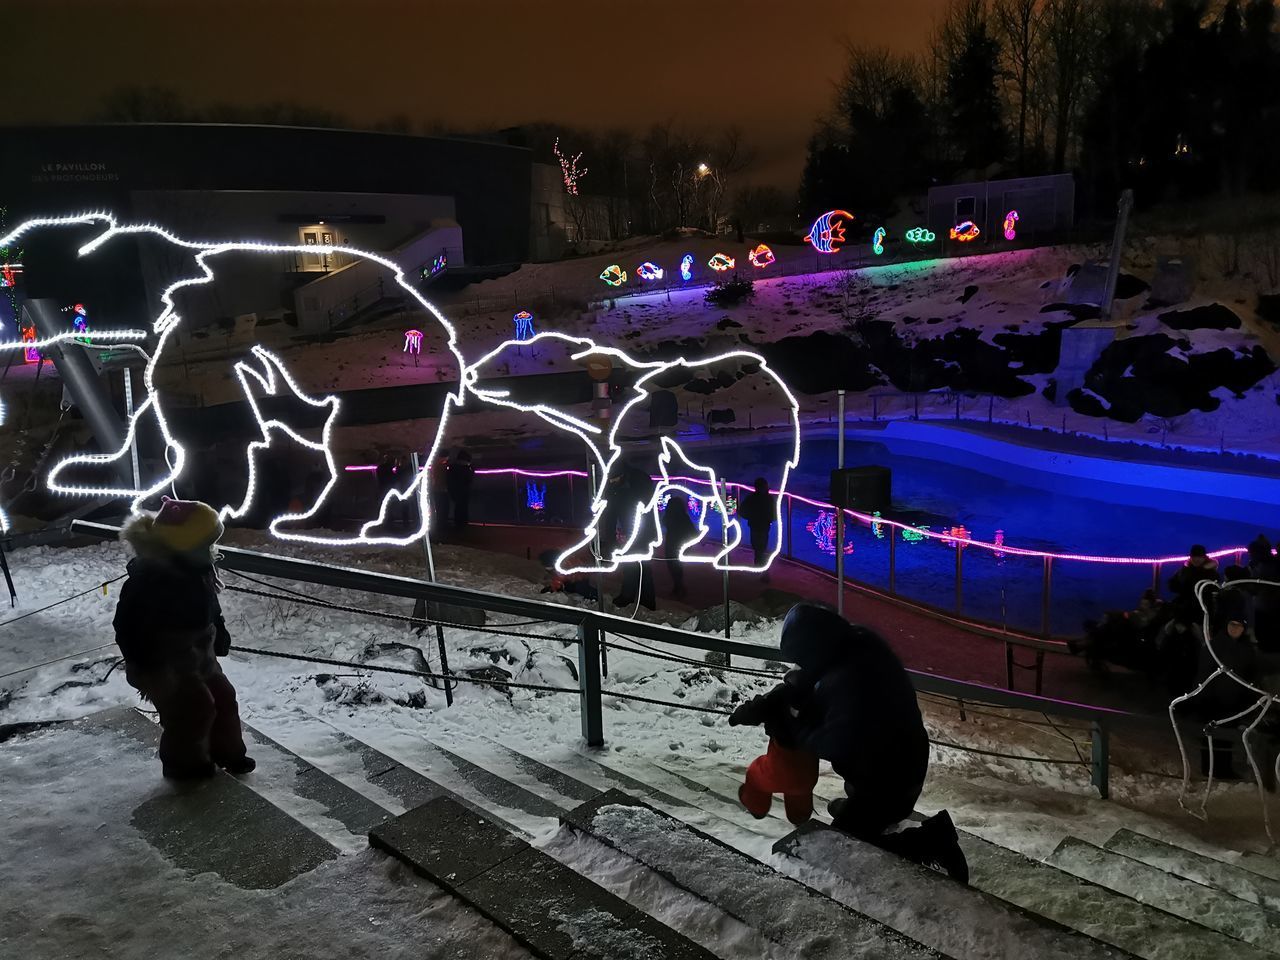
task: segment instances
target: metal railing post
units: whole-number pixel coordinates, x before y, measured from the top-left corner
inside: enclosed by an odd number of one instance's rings
[[[1157,563],[1153,563],[1152,580],[1152,589],[1158,597],[1160,590],[1161,564]]]
[[[963,586],[962,581],[963,573],[962,554],[962,545],[957,541],[955,547],[955,608],[957,613],[963,613]]]
[[[898,531],[897,527],[889,526],[889,568],[888,591],[891,596],[896,595],[896,546]]]
[[[1109,732],[1103,720],[1093,720],[1091,724],[1092,735],[1091,754],[1092,765],[1091,782],[1097,788],[1102,799],[1109,799]]]
[[[600,659],[601,646],[599,628],[588,621],[578,627],[579,651],[580,714],[582,734],[589,747],[601,747],[604,741],[602,713]]]
[[[786,505],[785,551],[786,557],[789,560],[793,558],[792,523],[793,517],[793,498],[787,494],[785,499]]]
[[[1051,608],[1052,586],[1052,557],[1046,555],[1043,559],[1042,590],[1041,619],[1041,636],[1045,639],[1051,638]]]

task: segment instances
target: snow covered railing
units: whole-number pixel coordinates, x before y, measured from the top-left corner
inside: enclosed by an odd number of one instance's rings
[[[577,632],[579,687],[582,734],[590,747],[604,743],[602,706],[601,663],[605,634],[639,639],[706,652],[715,652],[766,661],[787,662],[778,647],[753,644],[627,618],[591,609],[479,591],[402,576],[231,547],[220,547],[219,565],[226,570],[378,595],[449,605],[576,627]],[[1109,790],[1109,735],[1117,725],[1168,730],[1168,717],[1143,715],[1105,707],[1028,694],[913,670],[909,672],[917,690],[968,703],[1034,712],[1088,723],[1091,729],[1091,780],[1105,799]],[[76,519],[70,533],[105,540],[118,540],[120,527]]]

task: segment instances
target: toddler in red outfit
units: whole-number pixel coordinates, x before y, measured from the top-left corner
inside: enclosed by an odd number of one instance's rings
[[[792,723],[803,710],[808,688],[800,670],[791,670],[785,676],[783,682],[770,691],[741,704],[728,719],[731,726],[763,724],[770,738],[766,753],[752,761],[748,768],[744,784],[739,788],[739,798],[745,808],[758,819],[766,817],[771,809],[774,794],[782,794],[787,819],[797,826],[809,820],[813,813],[813,791],[818,779],[818,756],[793,747],[789,733]]]

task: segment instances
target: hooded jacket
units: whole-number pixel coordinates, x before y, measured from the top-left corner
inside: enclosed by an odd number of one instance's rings
[[[122,586],[113,622],[117,644],[129,667],[146,670],[168,667],[183,671],[199,671],[208,667],[212,655],[225,656],[231,643],[218,598],[219,585],[209,548],[187,554],[166,550],[160,545],[145,522],[131,522],[121,534],[138,553],[127,565],[128,578]]]
[[[887,783],[905,786],[922,785],[928,768],[929,742],[909,675],[886,641],[871,629],[850,624],[832,610],[801,603],[791,609],[784,623],[780,645],[782,657],[795,663],[813,688],[804,710],[792,721],[788,741],[830,762],[837,773],[855,786],[872,787]]]

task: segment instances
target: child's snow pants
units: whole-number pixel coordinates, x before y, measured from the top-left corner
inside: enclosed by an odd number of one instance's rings
[[[814,755],[784,748],[771,738],[766,754],[755,759],[748,767],[745,783],[740,787],[739,798],[745,808],[755,817],[761,818],[767,815],[772,805],[773,794],[782,794],[787,819],[797,826],[810,819],[813,812],[813,790],[818,778],[818,758]]]

